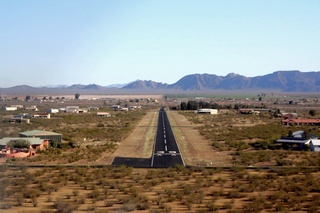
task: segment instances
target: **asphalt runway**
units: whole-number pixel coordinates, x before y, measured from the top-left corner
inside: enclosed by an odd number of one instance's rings
[[[183,159],[182,158],[177,144],[169,121],[166,112],[163,107],[162,107],[159,112],[158,124],[156,138],[153,153],[151,160],[151,167],[158,168],[163,168],[172,167],[178,164],[183,165],[184,165]]]
[[[185,165],[182,158],[177,144],[170,125],[166,112],[162,106],[159,112],[157,132],[156,135],[155,142],[151,158],[131,158],[123,156],[124,157],[117,157],[113,160],[112,165],[115,166],[125,165],[126,166],[138,168],[165,168],[172,167],[178,164],[181,165]]]

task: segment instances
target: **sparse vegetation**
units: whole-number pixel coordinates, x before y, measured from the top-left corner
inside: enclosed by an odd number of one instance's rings
[[[264,170],[249,170],[237,168],[223,170],[190,168],[152,169],[134,169],[122,166],[118,168],[107,167],[101,168],[96,168],[75,166],[74,168],[60,166],[49,168],[26,168],[24,172],[17,168],[6,168],[1,171],[1,182],[3,197],[0,202],[2,210],[8,209],[10,211],[21,208],[25,210],[36,208],[46,211],[69,212],[76,211],[131,211],[148,210],[152,212],[163,211],[183,212],[187,211],[198,212],[207,212],[228,210],[238,212],[264,210],[276,212],[283,208],[289,211],[311,211],[318,207],[315,198],[319,195],[320,189],[317,183],[320,176],[318,169],[285,169],[279,168]],[[49,186],[61,185],[48,194]],[[25,187],[24,191],[16,190]],[[52,203],[52,205],[44,205],[44,203]],[[154,184],[155,179],[159,182]],[[87,187],[83,188],[84,183]]]
[[[53,146],[36,157],[25,159],[9,159],[10,167],[5,165],[0,166],[0,209],[4,212],[20,212],[24,211],[47,212],[127,212],[131,211],[154,212],[293,212],[315,212],[319,210],[320,187],[318,183],[319,175],[320,154],[308,151],[293,149],[286,149],[273,143],[276,139],[301,129],[308,134],[319,134],[318,126],[283,126],[276,115],[278,110],[262,113],[258,115],[240,115],[233,109],[253,105],[240,103],[231,105],[228,98],[220,106],[228,106],[225,112],[215,116],[200,115],[187,111],[179,112],[194,124],[192,128],[198,131],[216,153],[228,153],[220,157],[228,156],[232,162],[224,167],[210,168],[211,164],[200,164],[196,167],[185,168],[181,166],[165,169],[135,169],[124,166],[114,167],[103,164],[94,164],[103,162],[105,155],[113,152],[133,130],[137,122],[146,114],[146,110],[130,112],[115,112],[110,110],[111,118],[97,117],[95,113],[81,114],[64,113],[55,115],[49,120],[42,119],[32,120],[30,124],[25,123],[1,124],[0,132],[2,136],[14,136],[18,132],[30,129],[46,129],[62,133],[64,141]],[[310,111],[316,108],[312,106],[307,110],[298,110],[301,115],[314,117]],[[268,97],[255,100],[260,104],[257,108],[267,105]],[[5,122],[9,112],[1,112],[1,117]],[[280,103],[281,100],[270,100],[269,104]],[[299,104],[290,104],[285,107],[297,107]],[[42,164],[43,168],[29,165]],[[109,105],[106,99],[101,105]],[[189,102],[193,107],[196,102]],[[210,106],[217,106],[213,101]],[[44,104],[42,109],[49,107]]]

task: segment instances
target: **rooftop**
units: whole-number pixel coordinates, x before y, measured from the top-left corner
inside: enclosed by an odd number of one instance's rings
[[[276,141],[279,143],[285,143],[300,144],[309,144],[309,143],[311,139],[305,138],[288,137],[287,137],[282,137]]]
[[[38,144],[39,144],[43,143],[44,139],[36,138],[4,138],[0,139],[0,145],[6,146],[8,142],[13,141],[24,140],[29,141],[31,145]]]
[[[311,141],[311,142],[313,145],[320,146],[320,140],[314,139],[312,140]]]
[[[61,134],[53,132],[42,130],[33,130],[29,131],[21,132],[18,134],[23,135],[24,135],[28,137],[36,136],[51,135],[61,135]]]

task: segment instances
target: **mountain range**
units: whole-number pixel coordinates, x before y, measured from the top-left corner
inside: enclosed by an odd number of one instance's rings
[[[0,88],[1,94],[50,94],[71,94],[75,92],[79,92],[85,94],[126,93],[124,92],[131,93],[141,92],[150,93],[164,93],[170,91],[178,91],[195,92],[215,90],[236,91],[255,91],[259,90],[264,91],[295,92],[320,92],[320,71],[303,72],[296,70],[290,71],[277,71],[263,76],[247,77],[242,75],[231,73],[225,76],[220,76],[213,74],[192,74],[183,77],[175,83],[171,84],[161,83],[149,80],[137,80],[128,84],[118,85],[102,86],[95,84],[84,85],[80,84],[75,84],[70,86],[62,85],[54,87],[55,86],[34,87],[26,85],[15,86],[8,88]]]
[[[301,72],[296,70],[294,71],[277,71],[267,75],[252,77],[248,77],[233,73],[231,73],[225,76],[220,76],[212,74],[194,74],[185,76],[173,84],[165,84],[152,81],[146,81],[138,80],[123,87],[123,89],[158,89],[165,90],[163,89],[190,91],[217,90],[271,90],[285,92],[320,92],[320,72]]]

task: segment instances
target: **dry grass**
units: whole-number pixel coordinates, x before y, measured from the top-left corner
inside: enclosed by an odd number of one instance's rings
[[[183,115],[175,111],[168,111],[167,113],[176,139],[186,165],[197,166],[197,165],[204,166],[226,166],[230,165],[232,157],[228,156],[229,152],[223,152],[214,150],[211,145],[211,142],[202,135],[201,136],[197,128],[200,125],[196,125],[191,122]]]
[[[173,111],[167,111],[168,117],[183,158],[186,165],[195,166],[199,165],[202,166],[227,166],[231,165],[231,158],[228,154],[230,152],[223,152],[214,150],[211,145],[210,141],[203,136],[199,134],[199,132],[196,128],[197,126],[188,121],[185,116]],[[107,164],[111,164],[113,159],[116,157],[139,158],[150,158],[151,156],[157,127],[158,111],[153,110],[148,112],[136,126],[132,133],[122,142],[120,143],[118,148],[109,156],[97,161],[102,163],[103,161]]]
[[[275,143],[276,140],[282,136],[286,136],[289,131],[303,130],[308,134],[318,135],[320,129],[319,126],[285,126],[281,124],[280,119],[273,117],[271,113],[266,112],[259,115],[246,115],[236,114],[232,110],[216,115],[201,115],[190,112],[179,112],[180,116],[179,120],[183,120],[183,116],[189,121],[191,126],[199,132],[193,132],[192,128],[185,131],[190,133],[190,138],[199,133],[207,142],[203,144],[204,148],[207,144],[207,149],[217,154],[212,154],[218,156],[220,153],[224,153],[227,159],[231,159],[232,165],[253,166],[314,166],[318,166],[320,161],[320,156],[316,153],[312,152],[306,147],[303,149],[284,147]],[[182,146],[186,146],[191,143],[182,142]],[[194,144],[197,145],[201,138],[198,138]]]
[[[158,111],[152,110],[147,113],[135,127],[131,134],[122,142],[119,145],[115,152],[108,156],[105,162],[110,165],[115,157],[121,157],[144,158],[149,158],[151,157],[157,126]]]
[[[2,168],[0,172],[1,194],[0,211],[13,213],[24,212],[161,212],[239,212],[317,212],[319,208],[320,189],[317,181],[320,176],[319,171],[299,168],[291,169],[247,170],[235,167],[228,170],[217,169],[189,168],[178,167],[167,169],[135,169],[123,167],[113,168],[109,167],[99,168],[81,167],[67,168],[63,167],[47,168]]]
[[[85,158],[74,163],[74,167],[59,166],[42,168],[14,167],[0,167],[0,212],[118,212],[237,212],[319,212],[320,188],[318,182],[320,175],[318,168],[303,167],[307,165],[319,165],[320,159],[318,153],[296,151],[255,149],[250,145],[256,142],[266,140],[255,135],[268,135],[270,130],[280,134],[284,130],[279,128],[273,130],[275,119],[262,115],[258,121],[255,116],[242,116],[232,113],[210,117],[188,113],[180,113],[173,111],[168,111],[168,116],[181,152],[186,164],[197,166],[225,166],[236,162],[240,165],[247,165],[251,163],[257,166],[269,163],[270,169],[248,168],[232,166],[228,169],[195,167],[189,168],[178,167],[166,169],[135,169],[123,167],[114,167],[108,166],[114,157],[136,157],[147,158],[151,156],[158,115],[157,110],[150,110],[143,117],[136,118],[134,122],[129,123],[125,116],[119,115],[114,126],[131,125],[132,129],[126,132],[127,137],[117,140],[118,148],[112,153],[108,150],[99,154],[97,159],[90,155],[94,159],[90,166],[81,167],[75,164],[90,162]],[[74,155],[75,149],[70,149],[60,156]],[[278,162],[288,167],[271,167]],[[233,141],[228,140],[227,136],[240,137]],[[101,168],[93,168],[95,164],[106,164]],[[230,153],[237,154],[232,160]],[[223,136],[225,141],[216,141]],[[255,137],[244,137],[249,133]],[[84,149],[80,156],[90,149]],[[94,143],[104,145],[99,140]],[[109,128],[105,122],[105,129]],[[218,143],[222,146],[213,146]],[[110,130],[109,134],[115,133]]]

